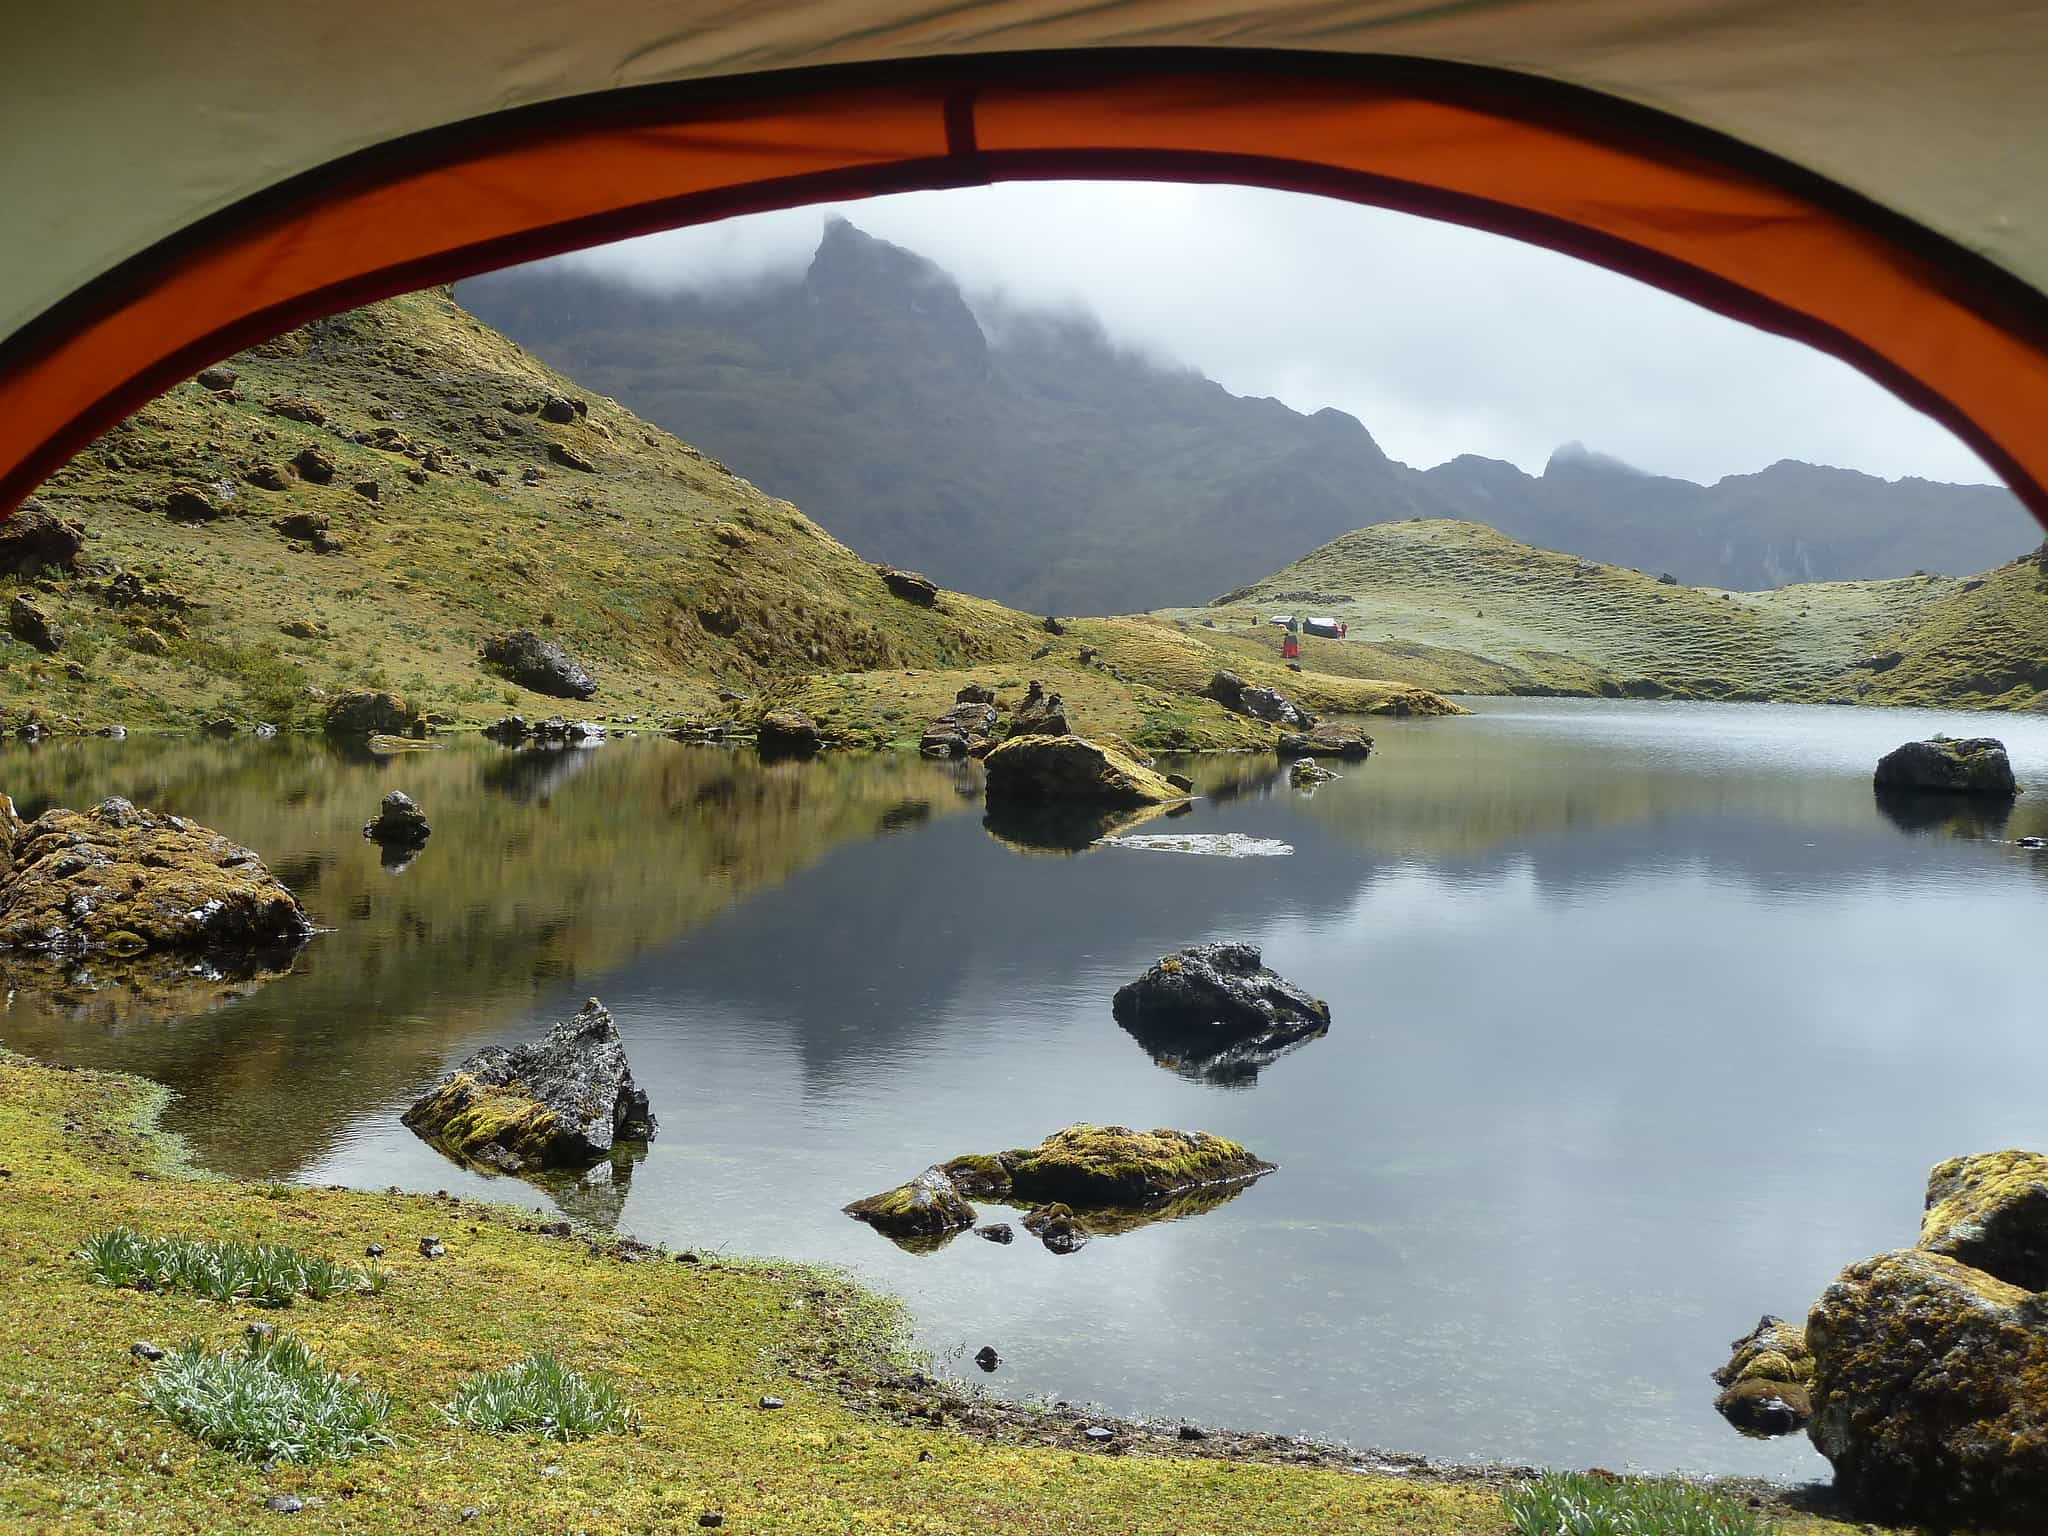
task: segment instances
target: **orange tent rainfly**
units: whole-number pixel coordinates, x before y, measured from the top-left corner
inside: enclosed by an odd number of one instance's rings
[[[941,7],[898,0],[591,0],[366,0],[348,7],[78,0],[11,19],[0,70],[0,202],[7,214],[0,274],[0,513],[123,413],[212,360],[319,314],[495,266],[662,227],[829,198],[1023,178],[1156,178],[1265,184],[1409,210],[1518,236],[1620,270],[1842,357],[1958,431],[2048,522],[2048,183],[2035,152],[2048,137],[2048,7],[2017,1],[1478,0],[1420,7],[1401,0],[1145,0],[1082,7],[1028,0]]]

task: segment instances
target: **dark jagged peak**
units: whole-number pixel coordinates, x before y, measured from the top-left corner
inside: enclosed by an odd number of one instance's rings
[[[836,334],[847,341],[913,332],[919,345],[981,370],[986,365],[987,339],[953,279],[936,264],[915,253],[865,233],[843,218],[829,218],[805,280],[805,288],[821,337]]]

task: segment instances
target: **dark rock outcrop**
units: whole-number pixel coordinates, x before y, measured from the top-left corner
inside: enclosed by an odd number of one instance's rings
[[[1924,741],[1906,743],[1880,759],[1872,781],[1879,794],[1925,792],[1979,796],[2009,800],[2020,793],[2003,743],[1993,738],[1953,738],[1937,736]]]
[[[8,610],[8,627],[14,636],[44,654],[54,654],[62,647],[65,637],[64,627],[52,621],[26,593],[19,593],[10,602]]]
[[[2048,1154],[2008,1150],[1946,1160],[1930,1172],[1918,1247],[1947,1257],[2030,1292],[2048,1291]]]
[[[845,1214],[868,1223],[886,1235],[902,1238],[932,1237],[972,1227],[978,1218],[974,1209],[960,1193],[951,1177],[937,1166],[894,1188],[845,1205]]]
[[[1815,1368],[1801,1328],[1766,1314],[1750,1333],[1732,1342],[1730,1360],[1712,1374],[1714,1381],[1724,1389],[1715,1400],[1716,1409],[1736,1430],[1756,1438],[1772,1438],[1804,1429],[1812,1416],[1811,1390]]]
[[[1012,738],[1031,735],[1060,736],[1069,734],[1070,728],[1061,695],[1046,693],[1041,683],[1034,679],[1028,685],[1026,694],[1014,710],[1007,734]]]
[[[1165,779],[1114,748],[1071,735],[1046,736],[1029,735],[1010,739],[986,757],[988,802],[992,808],[1004,803],[1033,805],[1075,800],[1112,807],[1170,803],[1187,797]]]
[[[1369,757],[1373,746],[1373,738],[1323,725],[1312,732],[1283,732],[1276,746],[1276,754],[1283,759],[1297,759],[1320,755],[1351,761],[1362,761]]]
[[[9,845],[0,860],[0,948],[64,955],[101,953],[127,957],[150,951],[278,951],[302,945],[313,929],[294,894],[273,877],[254,852],[182,817],[157,815],[117,798],[85,811],[52,809],[24,826],[15,823],[10,805],[0,820],[0,839]]]
[[[584,1166],[612,1154],[615,1143],[650,1141],[658,1128],[644,1091],[635,1084],[613,1016],[595,999],[589,999],[573,1018],[556,1024],[543,1039],[508,1049],[492,1046],[478,1052],[404,1113],[404,1124],[463,1159],[510,1172]]]
[[[1231,711],[1297,731],[1308,731],[1315,725],[1315,717],[1297,706],[1277,690],[1247,683],[1236,674],[1227,670],[1218,670],[1202,693]]]
[[[328,703],[323,715],[323,730],[330,736],[365,736],[373,733],[390,734],[415,734],[424,728],[420,710],[402,696],[391,692],[368,690],[354,690],[337,696]]]
[[[0,575],[34,576],[46,568],[73,570],[84,543],[84,528],[59,518],[40,500],[31,498],[0,524]]]
[[[892,594],[903,600],[928,608],[935,605],[939,589],[933,582],[918,572],[897,569],[887,565],[877,565],[876,571]]]
[[[1055,1254],[1066,1255],[1077,1251],[1086,1244],[1090,1235],[1087,1226],[1064,1203],[1052,1203],[1030,1209],[1020,1221],[1026,1230],[1039,1238],[1044,1247]]]
[[[554,697],[588,699],[597,691],[597,684],[585,668],[578,664],[557,641],[539,635],[530,629],[520,629],[487,640],[480,649],[484,660],[501,670],[508,678],[531,691]]]
[[[1198,944],[1164,957],[1114,994],[1112,1010],[1119,1024],[1163,1065],[1192,1076],[1229,1081],[1245,1081],[1293,1045],[1325,1035],[1330,1024],[1330,1007],[1263,965],[1260,949],[1248,943]]]
[[[424,843],[431,833],[427,819],[417,803],[402,791],[392,790],[383,797],[378,814],[364,826],[364,837],[379,843],[393,846],[414,847]]]
[[[500,718],[483,728],[481,734],[492,740],[509,745],[523,741],[529,734],[529,723],[521,716],[509,715]]]
[[[763,714],[757,725],[757,749],[763,756],[807,757],[815,754],[823,743],[816,722],[801,712],[793,710],[772,710]]]
[[[1298,787],[1313,787],[1342,777],[1333,771],[1323,767],[1312,757],[1298,757],[1292,761],[1289,772],[1291,782]]]

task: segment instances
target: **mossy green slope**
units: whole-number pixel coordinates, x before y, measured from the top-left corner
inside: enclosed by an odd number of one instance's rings
[[[1909,621],[1877,642],[1877,653],[1891,664],[1870,676],[1858,696],[1863,702],[2038,710],[2048,706],[2048,543],[2041,550],[1966,582],[1950,584]]]
[[[1258,656],[1278,652],[1278,635],[1261,621],[1276,611],[1332,615],[1350,624],[1345,642],[1304,638],[1303,666],[1330,673],[1360,670],[1452,691],[1803,701],[1916,702],[1873,663],[1957,604],[1991,588],[1942,577],[1808,584],[1759,593],[1689,588],[1648,574],[1533,548],[1476,523],[1433,520],[1371,526],[1334,541],[1287,568],[1202,609],[1175,610],[1169,615],[1220,647]],[[1966,617],[1992,600],[1978,597],[1976,607],[1953,609],[1954,648],[1982,657],[1989,642],[1970,631]],[[1990,649],[2029,655],[2025,619],[2017,619],[2010,639]],[[2006,702],[1955,690],[1956,703]],[[1927,692],[1939,694],[1946,685],[1931,675]],[[2044,654],[2038,629],[2030,655]]]
[[[1110,1533],[1352,1531],[1371,1536],[1445,1536],[1506,1530],[1493,1492],[1331,1471],[997,1445],[855,1409],[836,1372],[883,1358],[896,1336],[891,1310],[826,1273],[775,1264],[636,1262],[521,1231],[506,1211],[420,1198],[258,1187],[190,1178],[175,1165],[176,1148],[149,1128],[161,1096],[130,1077],[46,1069],[0,1055],[0,1166],[8,1169],[9,1217],[0,1232],[0,1529],[154,1532],[261,1528],[267,1495],[286,1491],[306,1501],[294,1529],[372,1533],[455,1528],[470,1509],[494,1532],[694,1530],[700,1511],[720,1510],[728,1529],[762,1533],[873,1531]],[[383,1242],[391,1283],[380,1293],[296,1306],[286,1320],[319,1358],[395,1398],[394,1447],[328,1466],[263,1468],[199,1445],[138,1403],[130,1341],[236,1343],[250,1313],[193,1298],[95,1287],[71,1253],[89,1232],[114,1223],[197,1236],[285,1236],[300,1247],[346,1255]],[[538,1348],[617,1384],[640,1420],[636,1430],[563,1447],[520,1436],[480,1435],[448,1423],[441,1412],[466,1374],[506,1364]],[[417,1237],[441,1236],[448,1256],[431,1262],[412,1256]],[[775,1413],[756,1407],[770,1393],[788,1405]]]

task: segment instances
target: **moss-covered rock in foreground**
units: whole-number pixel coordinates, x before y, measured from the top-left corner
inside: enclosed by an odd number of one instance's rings
[[[52,809],[23,826],[7,803],[0,827],[0,947],[63,957],[97,953],[130,957],[152,951],[272,952],[294,948],[310,937],[312,926],[294,894],[270,873],[254,852],[186,819],[140,810],[126,800],[112,797],[87,811]]]
[[[1127,1127],[1078,1124],[1054,1133],[1036,1147],[989,1155],[965,1155],[940,1166],[965,1194],[1030,1205],[1064,1204],[1078,1209],[1143,1206],[1201,1186],[1246,1181],[1274,1168],[1236,1143],[1208,1133],[1165,1129],[1138,1132]]]
[[[1929,1175],[1919,1246],[1985,1272],[1998,1279],[2030,1291],[2048,1291],[2048,1154],[2008,1150],[1950,1159],[1936,1166]]]
[[[1852,1265],[1827,1289],[1809,1314],[1805,1335],[1814,1363],[1812,1442],[1834,1466],[1837,1489],[1850,1508],[1869,1519],[1924,1521],[1939,1525],[1979,1522],[1994,1529],[2039,1530],[2048,1527],[2048,1299],[1937,1254],[1905,1249]]]
[[[1811,1354],[1801,1328],[1766,1314],[1749,1334],[1732,1342],[1730,1360],[1712,1374],[1723,1390],[1714,1403],[1717,1410],[1736,1430],[1760,1439],[1797,1432],[1809,1422],[1812,1410],[1810,1393],[1814,1372]]]
[[[901,1185],[844,1206],[845,1213],[866,1222],[893,1238],[925,1238],[958,1231],[973,1225],[977,1219],[975,1209],[963,1198],[950,1175],[936,1166]]]
[[[1002,803],[1032,805],[1073,801],[1124,807],[1168,803],[1188,798],[1183,791],[1116,748],[1070,735],[1014,737],[986,757],[987,793],[991,807]]]
[[[461,1158],[511,1173],[587,1165],[610,1154],[616,1141],[639,1142],[651,1139],[657,1127],[645,1093],[634,1082],[614,1019],[594,997],[570,1020],[556,1024],[542,1040],[512,1048],[486,1047],[404,1113],[403,1123]]]

